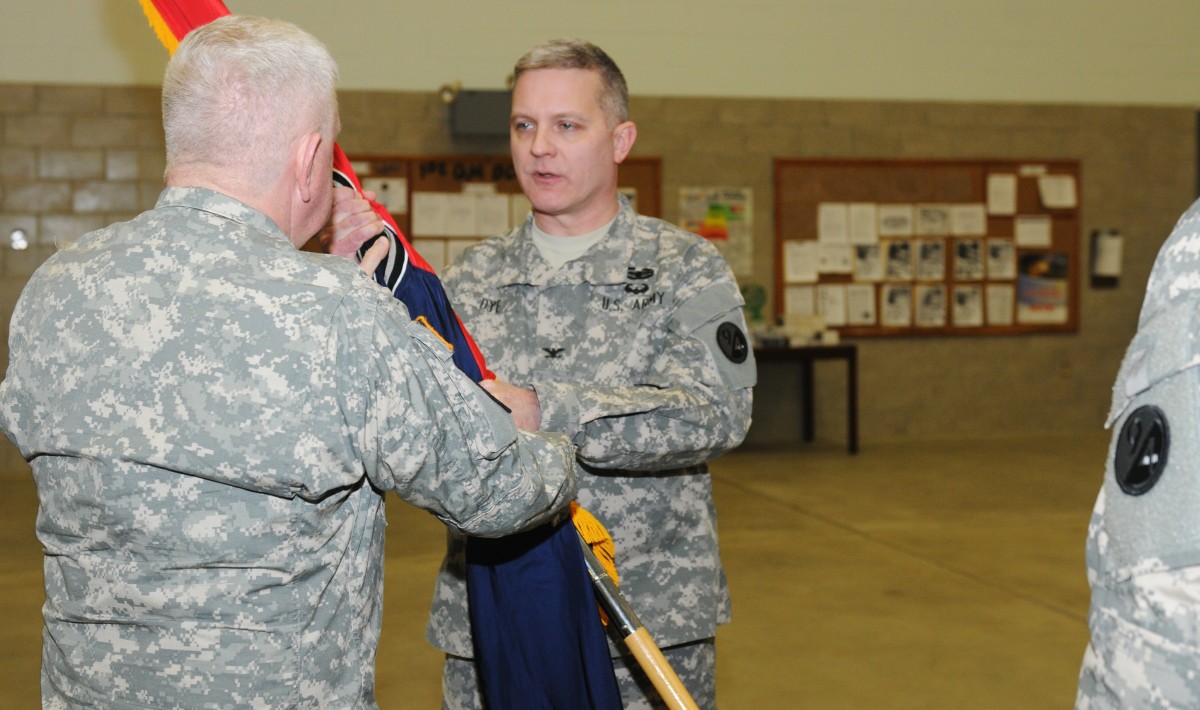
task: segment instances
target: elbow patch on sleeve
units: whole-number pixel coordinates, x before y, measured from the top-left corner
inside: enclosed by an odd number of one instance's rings
[[[742,301],[736,289],[727,284],[714,284],[690,299],[678,310],[672,323],[672,328],[681,335],[699,340],[711,353],[724,381],[732,388],[752,387],[756,382],[756,368],[751,345],[744,323],[744,318],[739,311]]]

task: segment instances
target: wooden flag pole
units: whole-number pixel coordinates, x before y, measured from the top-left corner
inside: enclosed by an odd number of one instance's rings
[[[599,561],[586,541],[580,538],[586,566],[591,577],[601,603],[623,640],[670,710],[699,710],[698,706],[628,603],[607,571]]]

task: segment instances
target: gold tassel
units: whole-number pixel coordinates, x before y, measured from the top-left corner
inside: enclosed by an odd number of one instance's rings
[[[573,522],[580,536],[591,548],[615,584],[619,584],[619,578],[615,563],[615,544],[613,539],[602,523],[588,511],[580,506],[577,501],[572,501],[570,505],[570,513]]]

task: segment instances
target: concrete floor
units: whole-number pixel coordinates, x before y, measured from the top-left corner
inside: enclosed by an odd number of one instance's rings
[[[841,442],[735,452],[714,463],[722,548],[733,592],[734,621],[718,634],[718,696],[722,708],[1062,709],[1072,704],[1079,662],[1087,640],[1086,615],[1088,596],[1083,558],[1086,525],[1101,479],[1108,435],[1098,432],[1084,436],[864,446],[857,456],[847,455]],[[438,522],[390,498],[386,610],[378,666],[377,695],[381,708],[438,708],[441,657],[423,641],[422,629],[443,540]],[[38,707],[41,582],[40,551],[32,530],[38,502],[27,471],[0,475],[0,594],[6,603],[0,633],[0,708]]]

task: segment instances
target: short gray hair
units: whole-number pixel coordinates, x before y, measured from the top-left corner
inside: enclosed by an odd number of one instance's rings
[[[563,38],[546,41],[536,46],[519,59],[514,68],[514,83],[524,72],[539,69],[580,69],[596,71],[601,81],[601,91],[600,100],[602,108],[608,116],[613,126],[629,120],[628,99],[628,90],[625,78],[614,60],[598,46],[581,39]]]
[[[337,129],[336,64],[323,43],[293,24],[283,21],[244,15],[228,15],[191,31],[182,41],[167,66],[163,82],[162,107],[166,144],[168,176],[177,165],[202,164],[221,170],[235,170],[241,178],[260,181],[277,178],[292,141],[303,133],[316,130],[332,143]]]

